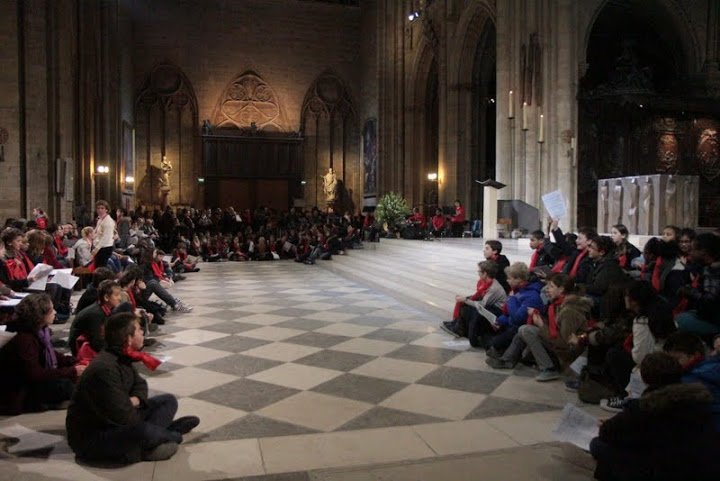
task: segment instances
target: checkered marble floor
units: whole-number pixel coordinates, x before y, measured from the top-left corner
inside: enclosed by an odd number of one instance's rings
[[[381,243],[379,247],[352,252],[312,267],[289,262],[207,264],[173,288],[173,294],[194,307],[192,314],[172,314],[157,334],[158,343],[148,350],[165,361],[156,372],[145,372],[152,393],[174,393],[179,399],[180,413],[200,416],[202,424],[188,436],[179,453],[171,462],[142,464],[120,470],[106,471],[74,465],[68,447],[61,441],[42,462],[20,459],[15,465],[21,473],[30,463],[42,472],[61,462],[70,479],[119,479],[132,473],[140,479],[215,479],[404,460],[498,449],[550,441],[553,426],[564,403],[577,400],[558,383],[541,384],[534,381],[532,368],[496,372],[484,363],[484,353],[470,348],[468,341],[451,338],[436,327],[450,309],[452,297],[439,290],[434,298],[416,295],[415,269],[422,269],[425,259],[397,258],[396,243]],[[0,434],[14,424],[46,429],[62,422],[64,413],[44,413],[0,420]],[[472,272],[450,273],[454,284],[474,286],[474,263],[462,252],[456,256],[458,265],[468,263]],[[371,264],[384,273],[377,279],[361,274]],[[405,288],[387,288],[382,285],[386,281]]]

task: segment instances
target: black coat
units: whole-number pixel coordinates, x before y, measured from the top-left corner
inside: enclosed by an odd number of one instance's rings
[[[700,384],[676,384],[644,394],[639,400],[631,401],[622,412],[602,424],[599,435],[591,446],[591,452],[597,459],[596,478],[601,481],[613,481],[716,480],[720,471],[720,434],[715,431],[711,415],[712,395]]]
[[[83,440],[95,438],[96,433],[117,427],[134,425],[143,421],[140,411],[131,404],[130,397],[139,397],[142,406],[146,403],[148,396],[147,382],[137,372],[130,359],[114,351],[103,350],[93,360],[80,378],[67,413],[66,424],[68,443],[76,453],[87,451]]]

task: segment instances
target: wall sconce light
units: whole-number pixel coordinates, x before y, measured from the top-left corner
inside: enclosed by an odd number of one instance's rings
[[[421,12],[416,10],[416,11],[411,12],[408,16],[408,20],[411,22],[413,22],[421,16]]]
[[[427,175],[427,179],[432,182],[434,182],[438,180],[438,174],[436,173],[428,173]]]
[[[125,183],[128,184],[133,184],[135,180],[133,176],[126,176],[125,179]]]
[[[108,174],[109,172],[109,167],[105,165],[98,165],[96,168],[96,173],[99,174]]]
[[[302,185],[306,185],[307,183],[307,181],[305,180],[301,180],[300,183]]]
[[[205,183],[205,178],[203,177],[198,177],[197,180],[197,182],[201,184]]]

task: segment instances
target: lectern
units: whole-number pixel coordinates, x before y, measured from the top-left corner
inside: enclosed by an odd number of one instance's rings
[[[497,195],[498,191],[506,186],[506,185],[492,179],[488,179],[484,181],[475,180],[477,183],[483,186],[483,233],[482,237],[486,240],[492,239],[496,239],[498,234],[497,229],[497,222],[498,210]]]

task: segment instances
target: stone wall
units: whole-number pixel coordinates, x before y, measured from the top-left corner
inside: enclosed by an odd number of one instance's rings
[[[214,120],[221,97],[231,81],[247,71],[253,71],[271,88],[280,108],[281,130],[298,131],[301,127],[303,103],[310,88],[321,74],[329,72],[338,77],[349,90],[355,116],[360,117],[361,93],[361,47],[366,51],[360,31],[361,9],[357,7],[291,0],[194,1],[158,0],[132,0],[133,28],[133,55],[136,92],[143,86],[149,73],[159,64],[173,64],[186,76],[196,96],[200,125],[204,119]],[[353,157],[346,162],[348,186],[356,192],[356,203],[360,196],[358,185],[359,153],[349,149]],[[142,176],[152,168],[159,167],[160,151],[150,154],[150,166],[138,159],[136,182],[143,182]],[[183,203],[202,203],[196,186],[195,193],[183,191]],[[177,168],[172,172],[171,185],[178,185],[180,180],[187,186],[192,179],[186,179]],[[314,172],[306,172],[308,183],[306,193],[314,190]],[[199,173],[199,148],[193,166],[182,167]],[[168,148],[166,155],[171,159],[178,153]],[[320,152],[320,156],[326,163],[330,152]],[[176,193],[170,192],[170,202],[177,202]],[[154,138],[161,134],[155,130],[149,134]],[[306,196],[306,200],[313,203],[314,199]]]

